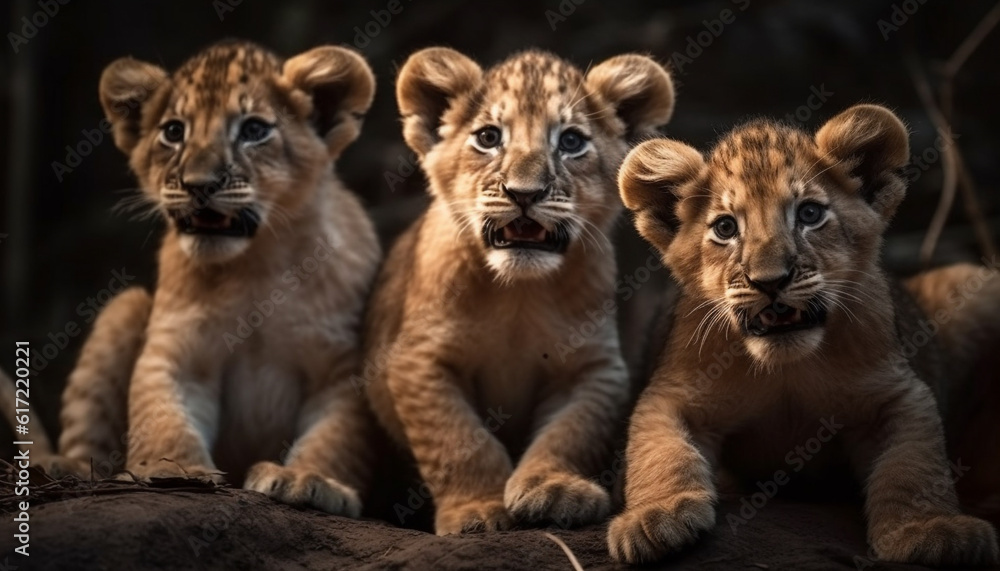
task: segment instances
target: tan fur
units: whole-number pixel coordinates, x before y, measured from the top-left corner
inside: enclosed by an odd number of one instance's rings
[[[995,271],[989,273],[981,266],[970,264],[958,264],[921,273],[905,281],[904,286],[913,296],[925,315],[935,320],[941,327],[940,338],[951,356],[953,365],[968,364],[976,358],[983,347],[983,341],[996,338],[1000,331],[1000,281],[994,279],[1000,266],[1000,259],[986,260],[988,268]],[[956,377],[967,371],[951,371]]]
[[[375,89],[373,75],[361,56],[342,48],[320,47],[284,62],[262,48],[246,43],[223,43],[199,53],[171,76],[153,65],[126,58],[112,63],[103,73],[100,96],[120,148],[129,154],[147,203],[170,220],[159,255],[159,276],[153,299],[139,289],[120,294],[101,315],[64,393],[62,451],[65,467],[89,474],[91,457],[97,463],[119,452],[127,423],[127,470],[141,478],[188,475],[224,478],[261,492],[288,503],[309,505],[334,513],[358,516],[369,469],[367,438],[370,422],[364,401],[347,381],[359,362],[361,313],[381,255],[374,230],[357,199],[344,188],[333,173],[333,161],[356,136]],[[260,225],[257,231],[230,236],[183,233],[178,219],[202,207],[234,216],[243,211]],[[253,143],[237,138],[243,122],[252,116],[274,125],[269,137]],[[161,140],[161,127],[172,119],[187,124],[184,142],[175,146]],[[128,423],[119,415],[128,393]]]
[[[784,456],[816,433],[823,420],[844,426],[805,472],[821,472],[840,462],[848,463],[865,485],[869,540],[881,559],[927,564],[983,564],[997,561],[996,533],[988,523],[960,513],[946,459],[942,423],[930,386],[934,383],[930,344],[915,359],[903,352],[904,341],[915,337],[918,323],[902,290],[894,291],[878,264],[881,236],[906,190],[897,170],[908,160],[906,128],[888,109],[862,104],[834,117],[813,137],[788,127],[758,120],[727,134],[707,157],[678,141],[650,141],[634,149],[622,166],[619,181],[624,203],[635,212],[638,231],[658,248],[683,289],[665,353],[631,420],[627,453],[626,508],[608,527],[609,551],[621,562],[653,561],[681,548],[714,525],[717,490],[713,475],[724,452],[730,468],[750,478],[766,478],[787,465]],[[771,304],[773,299],[803,310],[818,302],[828,310],[826,322],[818,327],[762,337],[750,334],[743,321]],[[826,217],[812,226],[797,217],[797,208],[809,200],[828,205]],[[712,225],[727,214],[738,220],[738,234],[722,241]],[[767,295],[766,283],[780,284]]]
[[[58,442],[58,454],[38,454],[32,461],[56,477],[71,474],[89,477],[92,469],[96,477],[109,477],[125,468],[125,456],[127,441],[127,400],[129,384],[135,363],[142,348],[153,299],[144,289],[136,287],[128,289],[114,297],[99,314],[64,389],[60,417],[62,428]]]
[[[596,66],[587,75],[552,55],[536,52],[521,53],[485,72],[469,58],[441,47],[415,53],[401,69],[396,89],[407,142],[419,155],[434,199],[429,209],[395,245],[380,276],[368,321],[366,366],[376,370],[368,391],[378,417],[396,440],[410,448],[436,504],[436,533],[507,528],[513,520],[528,523],[551,521],[573,526],[602,519],[610,509],[607,491],[589,479],[607,455],[628,394],[628,378],[620,353],[613,311],[577,349],[569,350],[570,328],[579,326],[611,300],[616,266],[607,234],[620,209],[613,180],[630,138],[646,136],[669,118],[674,100],[669,75],[645,56],[618,56]],[[562,226],[570,238],[565,253],[494,249],[487,244],[483,232],[493,222],[500,228],[524,214],[551,232]],[[569,157],[554,147],[560,133],[571,126],[591,138],[586,151]],[[471,146],[475,132],[490,124],[503,129],[503,144],[487,153]],[[522,209],[500,189],[538,189],[552,185],[547,197]]]

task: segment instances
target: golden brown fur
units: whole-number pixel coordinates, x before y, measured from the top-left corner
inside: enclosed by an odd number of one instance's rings
[[[644,56],[620,56],[595,66],[586,74],[549,53],[524,52],[484,72],[476,63],[451,49],[433,48],[413,54],[399,72],[397,92],[407,143],[420,157],[434,200],[426,213],[395,245],[380,276],[367,323],[368,390],[374,409],[393,437],[411,450],[436,504],[435,527],[437,534],[508,527],[513,520],[528,523],[547,521],[576,525],[601,519],[609,510],[608,492],[589,479],[608,453],[628,392],[628,378],[620,353],[613,311],[606,315],[602,305],[611,301],[616,264],[606,234],[620,210],[613,179],[631,138],[646,136],[670,117],[674,97],[668,74]],[[563,231],[569,240],[564,252],[492,247],[486,232],[510,225],[520,217],[532,218],[548,237]],[[569,350],[570,329],[588,320],[588,312],[605,317],[582,346]],[[486,149],[476,148],[475,134],[492,125],[502,131],[502,144]],[[572,129],[589,139],[582,151],[566,143],[562,135]],[[544,190],[523,207],[516,204],[529,191]]]
[[[906,188],[898,172],[909,156],[906,128],[889,110],[862,104],[836,116],[814,135],[760,120],[727,134],[707,157],[683,143],[661,139],[638,146],[624,162],[619,179],[623,201],[634,212],[639,233],[659,248],[682,289],[666,351],[632,418],[629,434],[624,511],[608,527],[609,548],[616,559],[629,562],[652,561],[680,548],[714,526],[717,491],[714,473],[724,455],[730,469],[758,479],[786,467],[787,454],[828,424],[826,449],[804,468],[817,473],[846,462],[865,485],[869,539],[880,559],[928,564],[977,564],[997,562],[996,533],[987,522],[960,514],[946,457],[941,418],[929,384],[936,384],[934,346],[925,343],[915,356],[902,348],[920,332],[919,312],[883,274],[878,261],[882,235]],[[941,293],[926,277],[915,290],[926,311]],[[971,268],[945,270],[953,279]],[[951,332],[970,316],[957,314]],[[942,346],[955,343],[951,335],[943,335]]]
[[[153,296],[133,289],[117,297],[101,315],[65,391],[60,457],[46,461],[49,466],[89,474],[91,458],[99,470],[104,462],[143,478],[183,475],[225,478],[289,503],[306,504],[334,513],[358,516],[369,468],[367,438],[370,421],[364,402],[347,381],[359,361],[361,313],[381,255],[374,231],[357,199],[344,188],[333,173],[333,161],[356,136],[374,92],[374,78],[361,56],[342,48],[320,47],[285,61],[252,44],[234,42],[215,45],[195,56],[172,75],[153,65],[126,58],[108,65],[101,80],[100,99],[113,126],[116,144],[128,155],[149,206],[169,220],[159,257],[158,282]],[[182,140],[171,141],[167,124],[180,121]],[[120,455],[127,443],[127,460]]]

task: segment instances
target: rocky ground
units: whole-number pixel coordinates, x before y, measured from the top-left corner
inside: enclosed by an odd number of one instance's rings
[[[103,569],[457,569],[574,569],[566,553],[545,532],[563,540],[585,570],[620,568],[606,554],[604,525],[577,530],[528,530],[445,537],[399,528],[376,520],[355,521],[279,504],[257,493],[178,480],[151,487],[119,483],[39,482],[35,486],[30,515],[30,559],[12,552],[16,495],[0,495],[0,537],[4,537],[0,568],[43,570]],[[782,569],[802,570],[921,569],[915,566],[877,564],[867,553],[860,505],[819,505],[771,501],[733,532],[728,514],[739,514],[740,503],[724,502],[719,509],[719,525],[713,534],[680,556],[650,568],[683,570]]]

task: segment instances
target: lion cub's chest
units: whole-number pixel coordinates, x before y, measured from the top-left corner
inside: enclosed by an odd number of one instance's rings
[[[328,341],[338,335],[340,314],[306,285],[286,292],[281,303],[275,303],[269,294],[274,288],[254,288],[228,305],[224,338],[228,340],[219,350],[226,357],[221,371],[218,452],[227,456],[219,462],[228,464],[230,470],[241,471],[257,460],[276,460],[289,449],[296,436],[299,412],[306,396],[309,376],[325,369],[331,353]]]
[[[569,361],[560,357],[559,347],[568,345],[572,320],[559,304],[548,298],[519,303],[484,308],[466,317],[466,331],[475,331],[461,360],[462,381],[475,409],[483,418],[492,417],[502,424],[497,432],[501,440],[509,443],[522,440],[536,424],[539,405],[559,397],[569,384]]]

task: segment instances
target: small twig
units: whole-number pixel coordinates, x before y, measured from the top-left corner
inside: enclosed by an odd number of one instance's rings
[[[940,110],[945,120],[950,126],[953,122],[954,78],[966,62],[986,37],[1000,22],[1000,3],[998,3],[980,22],[958,47],[946,63],[938,70],[941,76],[939,91]],[[959,189],[962,194],[966,214],[974,229],[979,246],[985,255],[992,258],[996,254],[997,249],[979,201],[975,183],[960,150],[956,148],[956,153]]]
[[[942,164],[944,179],[940,200],[933,216],[920,251],[921,262],[925,265],[929,265],[953,205],[957,187],[957,151],[947,121],[935,103],[930,83],[917,62],[912,58],[907,58],[907,64],[919,96],[939,135],[943,140]]]
[[[965,63],[968,58],[972,55],[986,37],[1000,21],[1000,3],[998,3],[979,23],[970,34],[959,46],[945,64],[942,72],[946,78],[954,77]]]
[[[982,210],[979,200],[975,183],[961,153],[957,153],[959,180],[959,189],[961,190],[966,213],[971,223],[982,252],[987,258],[992,259],[997,256],[997,248],[990,227]]]
[[[576,557],[568,546],[558,537],[548,532],[543,532],[544,535],[558,545],[564,552],[569,559],[571,564],[576,571],[585,571]]]
[[[961,186],[966,212],[974,228],[976,236],[984,254],[991,255],[997,251],[978,200],[973,179],[951,134],[951,129],[954,93],[953,79],[966,62],[1000,21],[1000,3],[997,3],[976,26],[939,70],[941,77],[937,104],[930,83],[919,65],[912,56],[906,60],[918,94],[927,112],[941,137],[945,147],[942,151],[942,165],[944,178],[940,199],[920,249],[920,260],[925,265],[929,264],[953,206],[956,192]]]

